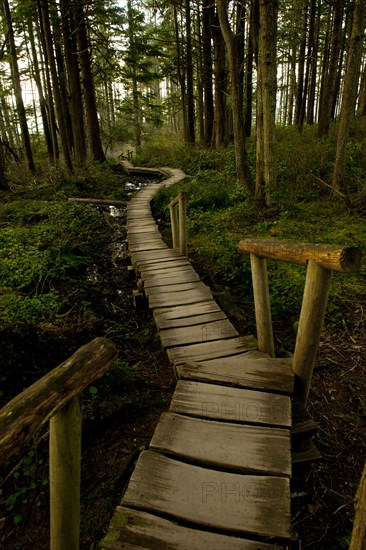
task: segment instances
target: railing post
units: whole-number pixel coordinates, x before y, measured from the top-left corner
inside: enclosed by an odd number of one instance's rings
[[[256,321],[258,345],[259,350],[270,355],[271,357],[275,356],[273,335],[271,311],[270,299],[268,282],[267,267],[267,263],[265,258],[261,258],[251,253],[250,255],[253,289]]]
[[[186,196],[184,192],[181,192],[179,196],[179,236],[180,250],[181,254],[187,256],[187,237],[186,204]]]
[[[309,260],[307,270],[305,286],[301,311],[294,354],[292,368],[296,376],[295,389],[295,394],[305,406],[307,399],[319,343],[321,330],[326,310],[328,300],[332,271],[323,267],[313,260]]]
[[[79,550],[80,516],[80,488],[81,454],[81,416],[80,397],[75,397],[50,420],[50,455],[49,459],[50,465],[50,512],[51,550]]]
[[[177,205],[175,204],[171,204],[169,205],[170,215],[171,224],[172,238],[172,245],[174,249],[179,247],[179,228],[178,224]]]

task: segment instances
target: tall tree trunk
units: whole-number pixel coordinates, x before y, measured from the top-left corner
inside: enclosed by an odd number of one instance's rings
[[[11,70],[17,109],[19,119],[19,123],[21,130],[22,140],[25,156],[27,160],[27,164],[30,171],[34,172],[35,168],[31,146],[29,133],[25,109],[23,101],[19,70],[13,28],[13,24],[9,6],[8,0],[3,0],[3,6],[5,17],[8,42],[11,62]]]
[[[258,104],[257,125],[257,140],[256,185],[255,198],[258,203],[265,203],[268,207],[272,201],[272,193],[276,186],[276,152],[275,129],[276,95],[277,72],[276,55],[277,31],[278,0],[259,0],[259,39],[257,100]]]
[[[29,19],[28,24],[28,31],[33,61],[33,66],[34,70],[33,75],[37,88],[44,134],[46,142],[48,153],[49,162],[54,165],[55,161],[55,155],[48,116],[47,113],[47,104],[44,95],[42,82],[34,36],[34,32],[32,23]]]
[[[244,114],[244,120],[245,136],[251,137],[252,123],[253,95],[253,67],[254,55],[253,36],[254,32],[253,23],[253,1],[250,8],[250,16],[248,38],[246,64],[246,68],[244,78],[244,103],[245,107]]]
[[[214,52],[214,80],[215,84],[214,103],[214,121],[213,144],[216,148],[226,145],[227,107],[226,106],[226,68],[225,64],[226,60],[225,53],[225,44],[219,22],[217,13],[215,13],[211,24]]]
[[[302,28],[300,45],[298,67],[297,90],[296,94],[295,117],[295,124],[299,125],[302,110],[302,106],[304,98],[304,81],[306,42],[308,19],[308,0],[304,0],[303,13]]]
[[[192,26],[190,4],[190,0],[185,0],[185,9],[186,31],[186,53],[187,75],[187,100],[188,132],[187,137],[189,143],[195,143],[195,118],[194,95],[193,72],[192,43]]]
[[[134,144],[137,149],[141,146],[141,136],[140,113],[140,106],[138,86],[136,64],[136,49],[135,42],[134,19],[132,5],[132,1],[128,0],[127,3],[128,27],[129,48],[130,54],[130,66],[132,81],[132,91],[133,113],[134,139]]]
[[[354,115],[357,97],[357,91],[361,65],[362,45],[364,34],[364,24],[366,7],[364,0],[355,0],[352,25],[352,30],[348,49],[346,70],[344,80],[344,86],[338,132],[337,147],[335,165],[333,175],[332,187],[335,191],[339,191],[343,185],[345,166],[345,156],[350,123]]]
[[[301,132],[302,130],[305,118],[309,86],[309,82],[311,70],[313,63],[314,45],[315,27],[316,5],[316,0],[310,0],[310,11],[308,24],[309,28],[308,39],[308,43],[306,61],[305,77],[304,82],[301,101],[301,106],[299,116],[298,124],[298,128]]]
[[[82,166],[85,162],[87,157],[85,133],[84,120],[84,112],[80,80],[80,74],[77,55],[77,48],[75,35],[76,31],[75,24],[75,20],[72,6],[67,6],[66,3],[61,3],[60,7],[61,11],[61,21],[64,45],[66,67],[68,76],[69,92],[70,97],[69,101],[72,124],[74,152],[74,161],[77,166]]]
[[[338,0],[335,4],[334,18],[332,34],[332,45],[330,54],[329,63],[327,70],[324,75],[322,90],[321,95],[322,99],[319,112],[319,117],[318,136],[321,137],[327,135],[332,117],[332,108],[335,99],[337,88],[337,81],[339,62],[340,50],[342,39],[342,27],[344,7],[344,0]]]
[[[103,162],[106,160],[101,141],[100,130],[93,77],[92,72],[85,16],[83,7],[85,0],[76,0],[75,7],[76,38],[77,40],[78,54],[81,70],[83,92],[86,108],[86,121],[88,132],[88,140],[91,152],[94,160]]]
[[[49,13],[47,0],[37,0],[42,27],[51,75],[53,87],[53,93],[55,102],[58,124],[61,140],[62,149],[65,162],[69,170],[73,169],[69,146],[63,108],[63,104],[58,79],[55,59],[53,49],[53,39],[51,31]]]
[[[187,112],[187,99],[186,82],[184,66],[183,59],[183,48],[179,36],[179,32],[178,11],[175,2],[173,6],[174,14],[174,18],[175,40],[176,44],[177,64],[177,74],[180,87],[181,94],[182,110],[182,114],[184,129],[184,135],[185,143],[189,141],[188,121]]]
[[[217,0],[217,7],[220,24],[227,50],[231,81],[231,97],[233,124],[235,155],[237,176],[241,184],[246,190],[251,191],[251,184],[249,171],[246,154],[244,126],[243,113],[243,106],[242,87],[240,81],[240,73],[238,70],[238,57],[236,37],[230,26],[226,9],[226,0]]]
[[[202,20],[203,32],[202,43],[203,55],[203,80],[204,102],[204,141],[207,146],[211,145],[212,141],[214,114],[213,89],[213,72],[212,49],[211,41],[212,39],[210,21],[214,8],[211,0],[203,0]]]

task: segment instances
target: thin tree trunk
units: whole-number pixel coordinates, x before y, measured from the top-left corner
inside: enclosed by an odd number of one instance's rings
[[[240,74],[238,70],[238,57],[236,37],[230,27],[227,13],[225,0],[217,0],[217,7],[220,24],[227,50],[231,81],[231,97],[233,124],[235,155],[237,176],[241,184],[246,190],[251,191],[251,184],[249,171],[246,154],[244,126],[243,113],[243,104],[242,89],[240,81]]]
[[[245,109],[244,120],[245,134],[247,137],[251,137],[252,123],[253,95],[253,64],[254,58],[253,35],[254,31],[253,26],[253,2],[250,9],[250,14],[248,38],[247,54],[246,65],[244,88],[244,101]]]
[[[303,10],[302,30],[301,37],[299,55],[298,68],[297,91],[296,95],[295,116],[295,124],[299,125],[302,110],[302,106],[304,98],[304,81],[306,42],[307,29],[308,21],[308,0],[305,0]]]
[[[141,136],[140,113],[140,106],[138,86],[137,78],[136,61],[135,59],[136,55],[134,26],[134,17],[132,7],[132,1],[128,0],[127,3],[128,25],[128,32],[130,56],[130,61],[129,63],[131,72],[132,84],[133,119],[134,133],[134,144],[137,149],[141,146]]]
[[[76,38],[75,37],[75,19],[73,15],[73,7],[61,2],[61,20],[63,37],[65,54],[65,60],[67,71],[70,96],[69,100],[72,124],[74,151],[74,158],[76,166],[82,166],[85,162],[87,157],[85,133],[84,120],[84,111],[80,81],[80,73],[78,64]]]
[[[258,79],[257,102],[259,99],[259,118],[257,122],[257,166],[255,199],[260,203],[265,202],[266,206],[270,206],[272,201],[272,194],[276,186],[276,151],[275,128],[277,73],[276,52],[277,30],[278,0],[260,0],[259,7],[259,39],[258,62]]]
[[[213,89],[213,66],[212,55],[210,17],[212,19],[213,4],[210,0],[203,0],[202,20],[203,30],[202,44],[203,56],[203,80],[204,102],[204,141],[206,145],[211,145],[212,141],[214,114]]]
[[[362,77],[360,87],[360,91],[358,101],[357,111],[357,115],[358,117],[366,115],[366,63],[363,70]]]
[[[93,158],[96,161],[104,162],[106,160],[101,141],[100,131],[95,92],[93,77],[92,73],[88,39],[87,34],[86,23],[83,6],[85,0],[76,1],[75,8],[76,35],[79,59],[81,70],[83,92],[86,108],[86,121],[88,132],[88,139]]]
[[[42,22],[45,42],[50,69],[53,87],[53,92],[54,96],[62,148],[66,165],[71,172],[73,168],[69,146],[65,121],[64,117],[62,100],[59,85],[55,59],[53,51],[53,40],[51,31],[49,14],[47,0],[37,0],[40,18]]]
[[[186,37],[186,53],[187,75],[187,99],[188,135],[187,135],[189,143],[195,143],[195,117],[194,96],[193,73],[192,43],[192,37],[191,33],[192,25],[191,19],[190,0],[185,0]]]
[[[345,156],[350,123],[354,115],[357,97],[357,90],[360,72],[362,49],[362,45],[364,34],[364,23],[366,7],[364,0],[355,0],[352,25],[352,30],[348,49],[346,70],[344,80],[344,85],[338,133],[336,157],[332,184],[334,191],[339,191],[344,186],[345,164]]]
[[[215,87],[214,100],[214,122],[213,145],[218,148],[226,144],[227,109],[226,104],[226,88],[225,45],[220,26],[217,13],[213,15],[213,20],[211,23],[214,51],[214,75]]]
[[[25,156],[27,160],[27,164],[30,171],[35,172],[35,168],[31,146],[30,137],[27,122],[26,113],[23,101],[19,70],[17,56],[14,34],[13,29],[13,24],[10,10],[8,0],[3,0],[3,5],[7,30],[7,36],[11,62],[11,70],[17,109],[19,119],[19,123],[21,130],[22,140]]]

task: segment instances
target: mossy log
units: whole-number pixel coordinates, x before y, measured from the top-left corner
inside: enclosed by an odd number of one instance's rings
[[[253,254],[259,257],[277,260],[284,262],[306,265],[310,259],[316,262],[326,269],[343,272],[355,272],[360,269],[362,254],[361,250],[355,247],[347,247],[339,245],[316,244],[300,243],[274,240],[268,239],[244,239],[238,244],[238,249],[241,253],[248,254]]]
[[[71,357],[14,398],[0,410],[0,465],[15,453],[19,452],[24,444],[49,420],[73,398],[77,396],[89,385],[104,374],[110,363],[118,355],[115,346],[108,340],[104,338],[97,338],[78,349]]]

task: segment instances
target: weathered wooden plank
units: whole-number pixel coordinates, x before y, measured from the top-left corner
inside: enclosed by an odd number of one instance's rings
[[[182,283],[189,283],[195,281],[200,281],[199,276],[195,273],[193,269],[189,268],[190,269],[183,269],[178,271],[174,270],[173,274],[169,273],[161,272],[157,274],[149,272],[144,274],[144,288],[155,287],[159,287],[172,285]]]
[[[204,419],[212,419],[221,421],[273,426],[291,428],[292,421],[291,414],[291,402],[288,396],[258,391],[221,386],[192,381],[179,380],[170,405],[170,411]]]
[[[182,327],[166,329],[160,331],[160,337],[164,347],[168,347],[185,345],[224,339],[239,336],[236,330],[228,319],[219,320],[189,327]]]
[[[153,261],[163,259],[173,258],[175,259],[183,257],[180,253],[175,250],[167,249],[162,251],[155,251],[151,252],[147,251],[138,252],[133,254],[135,261],[140,263],[148,260]]]
[[[243,475],[213,470],[179,462],[152,451],[145,451],[140,455],[125,494],[122,500],[122,505],[147,511],[159,513],[188,522],[222,531],[257,535],[255,536],[290,538],[290,496],[289,479],[284,477]]]
[[[204,283],[198,280],[198,281],[185,282],[166,285],[164,287],[158,286],[145,286],[145,292],[147,296],[155,296],[164,294],[169,293],[174,293],[191,290],[198,290],[202,289],[207,290],[208,288]]]
[[[192,327],[205,323],[226,319],[226,315],[221,311],[214,312],[205,314],[182,318],[176,319],[167,319],[162,315],[157,313],[161,310],[157,309],[154,312],[154,318],[156,325],[159,330],[164,329],[176,328],[181,327]]]
[[[176,305],[190,304],[195,303],[201,301],[208,301],[206,300],[213,297],[209,288],[210,287],[204,287],[196,290],[189,290],[178,292],[171,293],[167,291],[158,295],[153,295],[148,297],[149,303],[150,308],[163,307],[170,307]]]
[[[195,380],[205,382],[238,387],[258,389],[266,391],[286,393],[292,396],[294,384],[294,377],[291,367],[291,360],[270,358],[264,354],[255,351],[229,357],[204,361],[197,363],[188,363],[178,368],[180,378],[188,380]]]
[[[160,239],[159,241],[158,239],[153,241],[148,241],[141,243],[129,243],[129,252],[134,254],[134,253],[142,251],[158,251],[163,250],[168,248],[166,244]]]
[[[197,550],[201,549],[214,550],[273,550],[285,547],[255,541],[245,540],[241,538],[204,531],[181,526],[175,522],[144,512],[121,506],[118,506],[114,513],[106,536],[101,547],[106,550],[137,550],[141,549],[156,550]]]
[[[242,336],[232,339],[224,340],[213,342],[202,343],[179,347],[168,350],[168,354],[170,361],[176,365],[184,363],[188,361],[198,362],[217,358],[231,356],[243,353],[251,350],[256,349],[256,339],[252,336]]]
[[[216,302],[212,300],[207,301],[194,304],[186,305],[167,308],[159,308],[154,311],[154,315],[158,315],[158,316],[167,320],[175,319],[179,319],[188,317],[192,317],[198,315],[221,311],[220,308]]]
[[[269,428],[261,426],[243,425],[199,419],[172,413],[165,413],[161,416],[150,445],[151,450],[181,458],[192,463],[216,467],[231,471],[272,475],[291,476],[291,448],[290,433],[289,429]]]
[[[173,270],[173,269],[190,268],[192,267],[188,259],[183,256],[179,258],[172,258],[158,259],[141,262],[139,262],[139,267],[140,271],[146,273],[149,271],[153,272]]]

